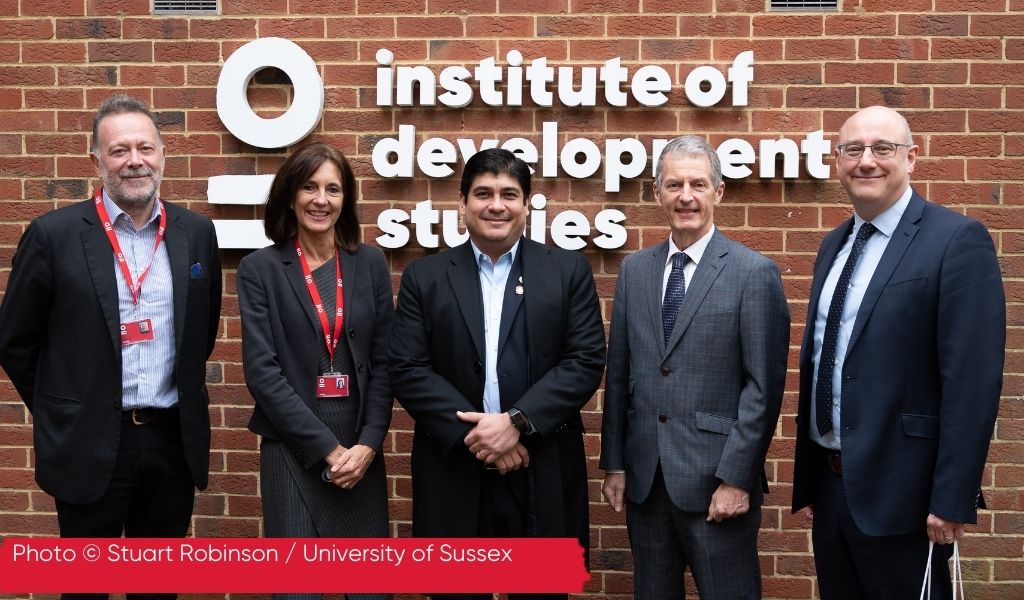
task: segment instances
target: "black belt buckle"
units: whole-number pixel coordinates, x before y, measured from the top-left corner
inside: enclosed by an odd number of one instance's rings
[[[130,418],[131,423],[136,426],[152,425],[166,422],[170,420],[172,416],[176,414],[175,408],[167,409],[161,409],[150,407],[144,407],[140,408],[135,408],[125,411],[126,417]]]

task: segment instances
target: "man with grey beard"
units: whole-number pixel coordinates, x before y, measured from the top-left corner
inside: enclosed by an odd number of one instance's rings
[[[166,154],[155,117],[140,100],[117,94],[103,102],[94,116],[90,155],[103,186],[88,200],[47,213],[31,222],[18,245],[0,312],[0,362],[33,417],[36,480],[41,488],[55,498],[61,537],[179,537],[188,533],[195,490],[207,485],[210,435],[205,365],[214,345],[221,306],[221,275],[217,241],[211,220],[158,198]]]

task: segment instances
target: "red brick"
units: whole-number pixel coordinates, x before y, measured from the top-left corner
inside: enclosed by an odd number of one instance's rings
[[[826,63],[825,68],[825,83],[877,84],[894,84],[894,65],[890,63]]]
[[[282,37],[287,39],[296,40],[308,38],[323,38],[325,31],[324,18],[288,18],[286,19],[259,19],[257,25],[258,32],[260,37]]]
[[[891,0],[862,0],[861,5],[865,11],[869,13],[888,12],[926,12],[932,8],[932,0],[898,0],[897,4]]]
[[[595,16],[538,16],[536,20],[536,35],[543,37],[596,37],[604,34],[604,18]]]
[[[657,39],[641,40],[640,45],[641,53],[640,58],[644,61],[650,61],[654,62],[671,60],[680,61],[705,61],[711,59],[711,42],[707,40],[685,38],[687,39]]]
[[[288,14],[288,0],[234,0],[223,4],[222,9],[223,14],[228,15],[284,15]]]
[[[1002,101],[1002,96],[1000,88],[994,87],[938,87],[934,89],[935,108],[958,108],[979,109],[986,108],[997,109],[1001,107]]]
[[[929,108],[931,104],[930,88],[924,87],[916,87],[901,86],[897,87],[872,87],[860,88],[860,106],[884,105],[895,109],[906,108]]]
[[[600,66],[607,60],[614,57],[620,58],[624,61],[636,61],[641,58],[638,40],[630,39],[600,38],[591,40],[569,40],[569,59],[575,61],[592,61],[592,66]],[[628,82],[623,85],[628,86]]]
[[[30,2],[22,2],[22,16],[76,16],[85,14],[85,0],[33,0]]]
[[[934,10],[938,12],[1002,12],[1006,7],[1005,0],[936,0]],[[1010,10],[1017,10],[1011,6]]]
[[[162,42],[154,42],[154,55],[157,62],[179,63],[184,62],[217,62],[220,58],[220,45],[215,42],[182,41]]]
[[[997,64],[975,63],[970,65],[970,83],[975,84],[995,84],[1004,85],[1008,82],[1015,82],[1024,81],[1024,64]]]
[[[494,41],[482,40],[431,40],[429,44],[429,55],[431,60],[479,62],[482,58],[496,56],[496,47]]]
[[[755,65],[756,83],[763,85],[773,84],[778,85],[810,85],[822,83],[822,71],[820,66],[814,63],[788,63],[784,64],[765,64]]]
[[[924,36],[968,36],[968,15],[946,15],[926,14],[920,15],[905,14],[900,15],[898,31],[899,35]]]
[[[607,17],[607,36],[641,36],[645,38],[671,36],[677,35],[677,17],[662,15],[632,15],[612,16]]]
[[[1020,113],[1009,111],[971,111],[969,114],[969,125],[972,131],[986,131],[1003,132],[1022,131],[1021,126],[1024,125],[1024,113]]]
[[[824,33],[829,36],[838,35],[871,36],[892,36],[896,34],[896,15],[831,15],[825,17]]]
[[[967,161],[967,174],[970,179],[997,180],[997,179],[1012,180],[1019,179],[1024,167],[1024,159],[1004,159],[1000,161],[994,161],[986,159],[973,159]]]
[[[464,0],[430,0],[428,3],[428,13],[432,14],[441,13],[457,13],[462,14],[470,12],[466,8],[466,4]],[[474,12],[486,14],[498,12],[498,7],[497,0],[479,0],[473,4]]]
[[[952,85],[958,83],[962,84],[967,82],[968,68],[968,63],[899,63],[897,67],[897,83],[912,84],[920,84],[935,83]]]
[[[970,26],[970,36],[1020,36],[1023,29],[1024,31],[1024,15],[1013,15],[1002,14],[998,15],[972,15]]]
[[[853,60],[857,58],[856,39],[834,39],[810,40],[787,40],[785,44],[785,60]]]
[[[1003,54],[1000,40],[996,39],[974,38],[933,38],[932,43],[931,58],[936,59],[948,59],[963,60],[968,59],[991,60],[999,60]]]
[[[1000,155],[1002,145],[1000,136],[990,135],[948,135],[932,134],[929,139],[928,156],[960,156],[995,157]]]
[[[752,130],[757,131],[786,132],[800,132],[813,131],[821,128],[821,114],[817,111],[754,111],[752,115]]]
[[[482,15],[478,16],[469,16],[466,20],[466,37],[505,37],[519,39],[531,36],[534,31],[534,23],[532,17],[524,16],[511,16]]]
[[[248,41],[256,36],[256,20],[244,18],[220,18],[216,19],[189,19],[189,36],[194,39],[242,39]],[[237,4],[230,1],[224,8],[226,15],[229,6]]]
[[[120,68],[122,84],[129,85],[179,86],[184,84],[184,68],[180,66],[153,65],[141,66],[124,65]]]
[[[355,13],[355,0],[289,0],[287,13],[294,15],[349,15]]]
[[[181,18],[161,17],[159,18],[125,18],[123,25],[124,38],[129,39],[184,39],[189,37],[189,19]]]
[[[387,2],[359,2],[357,12],[361,14],[420,14],[425,12],[427,3],[426,0],[391,0]]]
[[[751,29],[751,20],[750,16],[726,15],[685,15],[679,17],[679,30],[685,32],[687,36],[700,38],[707,37],[745,37],[750,35]],[[646,38],[648,34],[643,34]]]
[[[859,40],[858,50],[859,58],[866,59],[893,60],[897,59],[908,60],[927,60],[929,53],[929,43],[927,39],[921,38],[902,38],[863,38]]]
[[[712,11],[712,0],[644,0],[643,5],[643,11],[649,13],[653,12],[690,13],[707,13]]]
[[[754,16],[752,21],[753,27],[753,36],[758,37],[765,36],[769,37],[808,36],[821,36],[824,32],[824,21],[822,16],[791,15],[769,15],[767,16]]]
[[[443,16],[439,17],[398,17],[397,22],[397,35],[401,38],[425,38],[429,39],[451,37],[460,37],[464,35],[463,20],[457,17]]]
[[[81,63],[86,61],[86,47],[84,43],[74,42],[50,42],[46,43],[22,43],[22,63]]]
[[[80,39],[84,38],[97,39],[118,38],[121,34],[121,21],[115,18],[77,18],[73,19],[56,19],[56,38],[61,39]]]
[[[87,0],[87,14],[92,15],[148,15],[150,11],[150,0]]]
[[[89,42],[88,47],[89,61],[93,63],[108,62],[118,63],[131,62],[153,62],[153,43],[148,41],[123,42],[114,41],[112,42]]]
[[[760,64],[765,61],[774,61],[781,60],[783,53],[783,41],[766,39],[754,40],[738,39],[717,40],[713,41],[713,59],[717,61],[731,61],[739,54],[745,51],[750,50],[754,52],[756,64],[756,68],[760,68]],[[760,75],[756,75],[756,82],[761,83]]]
[[[0,20],[0,39],[7,40],[31,40],[35,39],[42,40],[50,39],[53,35],[54,29],[51,19],[8,19],[6,20]]]

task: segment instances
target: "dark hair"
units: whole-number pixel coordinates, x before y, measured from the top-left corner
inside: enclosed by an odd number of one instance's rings
[[[332,161],[340,170],[343,199],[340,216],[334,227],[336,243],[345,250],[354,251],[361,238],[361,233],[356,206],[357,198],[355,179],[351,166],[340,151],[324,143],[312,143],[293,152],[279,168],[271,187],[265,209],[264,218],[265,234],[276,244],[294,239],[298,233],[297,219],[292,208],[297,193],[302,185],[327,161]]]
[[[93,122],[91,148],[94,152],[98,150],[98,129],[102,120],[112,115],[131,113],[138,113],[146,115],[152,122],[157,132],[158,139],[162,144],[162,139],[155,116],[141,100],[125,94],[116,94],[105,99],[97,109],[93,116]]]
[[[460,192],[464,197],[468,197],[473,181],[480,175],[486,173],[497,175],[509,175],[517,179],[524,196],[524,201],[528,201],[531,185],[531,178],[529,166],[521,159],[508,150],[494,148],[480,151],[474,154],[466,163],[462,175],[460,186]]]

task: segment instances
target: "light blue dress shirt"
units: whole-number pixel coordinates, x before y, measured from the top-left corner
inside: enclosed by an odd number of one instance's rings
[[[137,232],[131,218],[115,204],[104,189],[103,201],[133,280],[137,283],[139,276],[153,258],[152,266],[142,286],[138,306],[133,303],[131,291],[118,265],[116,255],[111,251],[111,267],[115,273],[118,289],[120,319],[122,323],[144,319],[151,319],[154,337],[152,341],[121,346],[122,374],[122,408],[126,410],[145,407],[168,408],[177,404],[177,390],[173,378],[175,359],[173,288],[167,245],[162,241],[154,256],[153,250],[159,226],[160,200],[156,201],[149,221]]]
[[[868,239],[852,275],[841,317],[839,332],[837,336],[836,361],[833,371],[833,397],[832,408],[833,430],[821,437],[815,427],[817,410],[814,402],[819,364],[828,310],[835,290],[836,284],[849,256],[858,231],[865,222],[855,211],[853,229],[836,256],[822,289],[815,316],[813,357],[814,371],[810,407],[809,428],[811,439],[823,447],[838,450],[841,446],[841,413],[842,369],[855,322],[865,292],[879,262],[912,196],[912,191],[909,185],[898,201],[870,222],[879,230]]]
[[[476,259],[484,313],[485,355],[485,382],[483,404],[486,413],[502,413],[497,371],[498,352],[500,343],[499,336],[505,288],[520,245],[519,241],[507,252],[499,257],[495,263],[490,257],[480,251],[474,243],[470,241]]]

